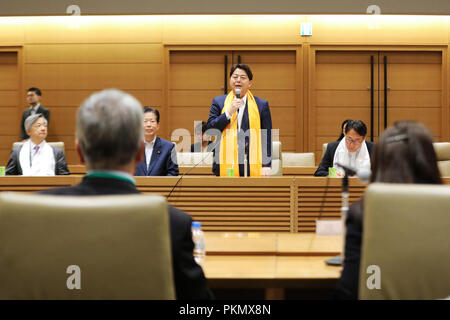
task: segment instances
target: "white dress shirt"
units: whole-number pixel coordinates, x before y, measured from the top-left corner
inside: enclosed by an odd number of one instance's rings
[[[36,114],[39,107],[40,107],[40,103],[39,102],[36,106],[32,107],[30,105],[31,111],[31,115],[32,115]]]

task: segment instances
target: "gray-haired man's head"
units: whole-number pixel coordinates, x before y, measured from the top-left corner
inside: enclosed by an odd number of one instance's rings
[[[31,115],[26,118],[24,122],[24,127],[27,133],[28,132],[31,130],[32,126],[39,118],[43,118],[45,121],[46,126],[48,123],[48,122],[43,115],[44,114],[38,113],[37,114]]]
[[[48,121],[42,114],[38,113],[38,114],[31,115],[25,119],[24,124],[27,133],[30,137],[30,139],[33,143],[38,145],[42,143],[46,139],[48,131],[47,130]]]
[[[119,169],[133,163],[143,143],[143,123],[142,106],[139,101],[129,94],[119,90],[113,89],[108,89],[93,94],[86,100],[79,109],[77,115],[77,121],[76,134],[80,151],[88,168],[89,169]]]

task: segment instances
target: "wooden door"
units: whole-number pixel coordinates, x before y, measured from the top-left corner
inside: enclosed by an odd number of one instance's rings
[[[279,129],[279,139],[282,143],[282,151],[295,151],[296,130],[300,130],[296,124],[296,50],[284,51],[258,51],[171,51],[170,59],[168,139],[176,128],[184,128],[189,130],[189,136],[193,139],[194,121],[207,121],[212,100],[216,96],[224,94],[226,88],[229,93],[229,73],[232,65],[240,59],[241,63],[248,64],[251,68],[254,75],[252,89],[253,94],[269,101],[272,118],[273,129]],[[180,151],[182,143],[176,148]],[[227,64],[225,69],[225,59],[227,59]]]
[[[440,141],[442,134],[442,56],[441,52],[380,52],[380,73],[380,127],[383,128],[385,123],[390,127],[395,121],[406,120],[412,120],[420,122],[427,126],[432,132],[436,141]],[[385,121],[385,97],[387,104],[387,124]],[[385,60],[386,64],[387,77],[384,76]],[[385,88],[387,93],[385,96]]]
[[[296,51],[233,51],[233,63],[241,62],[250,66],[253,74],[253,83],[251,89],[253,94],[268,101],[271,113],[273,129],[278,129],[279,140],[282,144],[282,152],[296,152],[296,145],[295,141],[301,129],[298,124],[299,122],[296,115],[296,107],[297,103],[296,98],[297,91],[296,70]],[[274,140],[278,139],[277,138],[274,130]]]
[[[368,134],[367,139],[371,141],[371,133],[373,129],[373,141],[377,141],[386,126],[392,125],[395,121],[406,120],[412,120],[420,122],[427,126],[433,133],[435,139],[439,141],[442,135],[442,53],[438,51],[366,51],[317,51],[315,57],[315,66],[313,81],[310,147],[316,154],[316,164],[320,162],[322,155],[322,144],[334,141],[338,138],[342,121],[346,119],[356,119],[361,120],[368,126]],[[373,99],[373,112],[371,107]]]
[[[18,62],[18,52],[0,52],[0,111],[1,115],[0,120],[0,166],[6,166],[8,160],[10,155],[13,142],[20,140],[20,120],[23,109],[19,102],[19,85]]]
[[[211,103],[213,98],[224,93],[228,86],[229,80],[228,74],[231,66],[231,52],[225,51],[171,51],[170,57],[168,119],[163,119],[160,121],[167,121],[168,133],[166,138],[170,140],[173,135],[180,136],[177,145],[177,151],[190,152],[185,149],[193,143],[194,121],[207,121],[209,114]],[[228,71],[225,70],[226,62]]]
[[[315,57],[315,64],[312,100],[312,114],[310,126],[311,130],[310,141],[310,150],[315,152],[317,165],[322,159],[322,144],[336,141],[341,132],[341,123],[346,119],[355,119],[362,120],[368,127],[369,141],[371,132],[373,128],[373,138],[376,139],[378,135],[378,94],[378,77],[377,73],[378,53],[374,52],[342,51],[317,51]],[[371,126],[371,98],[373,94],[374,124]]]

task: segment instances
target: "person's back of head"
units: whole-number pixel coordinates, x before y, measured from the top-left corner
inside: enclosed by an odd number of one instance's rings
[[[143,142],[143,134],[144,136],[142,106],[139,101],[132,96],[119,90],[113,89],[108,89],[93,94],[85,101],[79,109],[77,115],[77,122],[76,135],[79,148],[88,169],[105,169],[116,170],[133,163],[138,153]]]
[[[351,119],[347,119],[343,121],[341,125],[341,133],[338,139],[336,140],[339,141],[345,136],[344,132],[345,134],[346,125],[351,121],[352,121]]]
[[[408,121],[401,121],[386,129],[380,138],[376,146],[372,161],[372,182],[403,183],[442,184],[442,182],[437,164],[437,158],[433,146],[433,142],[432,135],[426,127],[419,123]]]

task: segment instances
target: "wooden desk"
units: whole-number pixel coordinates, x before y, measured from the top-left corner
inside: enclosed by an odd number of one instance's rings
[[[207,255],[202,265],[210,288],[264,288],[266,299],[284,299],[286,288],[333,288],[340,275],[340,268],[326,265],[324,261],[339,253],[342,246],[342,237],[330,236],[317,236],[313,234],[259,233],[221,233],[205,232]]]

